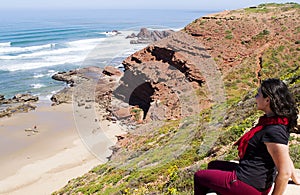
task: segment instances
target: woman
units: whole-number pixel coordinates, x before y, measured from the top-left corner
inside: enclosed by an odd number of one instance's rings
[[[194,185],[195,195],[199,195],[206,194],[210,189],[222,195],[267,195],[271,189],[273,182],[276,181],[272,193],[274,195],[283,194],[290,177],[295,184],[300,184],[300,178],[296,176],[293,163],[290,158],[288,147],[289,131],[297,126],[297,117],[298,111],[295,102],[286,85],[280,79],[268,79],[263,81],[256,96],[257,109],[262,111],[266,114],[260,118],[258,124],[238,140],[234,145],[237,145],[240,159],[239,164],[222,161],[213,161],[208,164],[208,170],[201,170],[195,173],[194,178]]]

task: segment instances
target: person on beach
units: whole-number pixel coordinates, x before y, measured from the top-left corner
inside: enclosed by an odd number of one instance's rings
[[[263,111],[265,114],[259,118],[258,124],[245,134],[234,144],[238,146],[238,154],[240,158],[239,163],[220,161],[213,161],[208,164],[208,170],[198,170],[194,175],[194,191],[195,195],[201,195],[205,194],[211,190],[222,195],[267,195],[270,191],[274,181],[275,183],[272,195],[283,194],[290,178],[295,184],[300,185],[300,178],[296,175],[294,166],[289,154],[288,144],[289,136],[289,131],[293,129],[297,126],[297,118],[298,110],[295,102],[285,83],[278,79],[272,79],[263,80],[256,96],[257,109]]]

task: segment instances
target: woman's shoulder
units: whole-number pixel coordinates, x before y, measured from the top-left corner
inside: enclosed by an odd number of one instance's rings
[[[277,125],[270,125],[266,126],[263,128],[264,134],[268,135],[279,136],[289,137],[289,131],[287,127],[287,126],[279,124],[275,124]]]
[[[276,125],[269,125],[264,127],[263,130],[263,135],[262,135],[264,143],[265,142],[275,142],[280,143],[287,144],[289,139],[289,132],[287,126],[278,124]]]
[[[266,132],[270,131],[274,132],[275,131],[279,131],[289,133],[287,126],[280,124],[271,124],[273,125],[268,125],[263,128],[264,131]]]

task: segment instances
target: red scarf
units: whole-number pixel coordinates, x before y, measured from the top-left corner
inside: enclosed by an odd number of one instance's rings
[[[264,128],[264,126],[278,124],[284,125],[288,125],[288,119],[284,117],[272,116],[274,117],[266,117],[265,115],[261,117],[260,117],[257,125],[254,127],[249,131],[242,136],[234,145],[238,145],[238,154],[241,160],[244,156],[248,145],[249,140],[254,136],[254,134],[258,132]]]

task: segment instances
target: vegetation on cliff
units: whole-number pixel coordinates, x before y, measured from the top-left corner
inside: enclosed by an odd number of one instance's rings
[[[252,126],[261,113],[256,111],[253,97],[256,92],[260,80],[270,77],[279,77],[289,84],[299,106],[300,102],[300,25],[299,21],[300,15],[300,5],[293,3],[286,4],[262,4],[256,7],[224,12],[200,18],[185,27],[182,31],[187,34],[193,39],[201,42],[207,51],[216,63],[221,72],[225,91],[226,101],[216,104],[207,100],[209,91],[206,83],[198,83],[197,94],[200,104],[211,102],[206,106],[201,106],[198,113],[171,120],[155,121],[138,125],[136,129],[129,131],[117,145],[115,149],[116,153],[112,156],[108,162],[95,168],[81,177],[71,180],[65,187],[53,194],[193,194],[193,175],[196,170],[205,168],[209,161],[214,159],[237,160],[236,148],[231,145],[248,129]],[[300,168],[299,136],[291,135],[290,151],[296,167]],[[153,50],[143,51],[143,59],[157,48],[152,46]],[[165,61],[162,56],[158,61]],[[222,116],[214,113],[225,113]],[[134,63],[127,60],[126,63]]]

